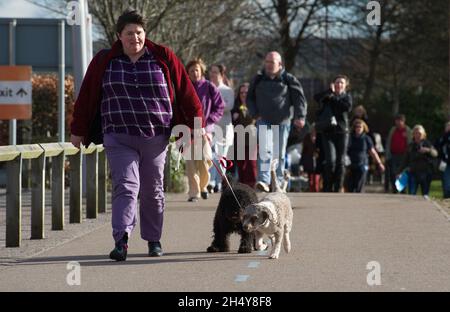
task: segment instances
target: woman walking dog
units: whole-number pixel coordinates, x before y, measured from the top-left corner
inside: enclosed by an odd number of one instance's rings
[[[184,124],[193,129],[195,117],[202,118],[202,105],[182,64],[171,50],[146,39],[145,22],[142,16],[136,11],[126,11],[119,17],[116,27],[118,39],[110,49],[100,51],[92,60],[83,81],[80,93],[75,104],[71,129],[71,142],[78,148],[80,144],[101,143],[104,135],[104,144],[111,171],[113,184],[112,205],[112,224],[115,247],[110,254],[110,258],[117,261],[125,261],[127,256],[128,240],[137,222],[137,207],[138,195],[140,202],[140,215],[141,237],[148,242],[148,252],[151,257],[162,256],[161,237],[164,211],[163,172],[168,142],[172,127],[177,124]]]

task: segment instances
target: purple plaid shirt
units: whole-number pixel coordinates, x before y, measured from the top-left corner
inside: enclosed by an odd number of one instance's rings
[[[135,136],[151,137],[164,134],[170,135],[170,126],[173,113],[171,105],[167,83],[162,70],[160,66],[150,53],[145,47],[145,53],[134,65],[127,55],[122,55],[113,59],[110,63],[103,77],[103,95],[101,107],[102,123],[104,133],[123,133]]]

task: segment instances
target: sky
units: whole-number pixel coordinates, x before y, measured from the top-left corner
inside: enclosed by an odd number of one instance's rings
[[[47,18],[56,17],[57,14],[48,10],[44,9],[24,0],[0,0],[0,18]]]
[[[36,5],[28,1],[24,0],[0,0],[0,18],[64,18],[68,16],[63,15]],[[96,26],[94,24],[93,29],[93,37],[94,41],[101,39],[101,35],[99,31],[96,30]],[[64,0],[52,0],[55,2],[61,1],[64,5]],[[61,8],[64,10],[64,7]]]

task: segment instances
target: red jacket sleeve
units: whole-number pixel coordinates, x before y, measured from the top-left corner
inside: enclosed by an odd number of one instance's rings
[[[93,102],[93,98],[97,97],[98,90],[94,80],[95,73],[99,70],[98,66],[100,55],[103,51],[97,54],[92,60],[89,65],[84,78],[80,89],[79,94],[74,105],[73,119],[71,125],[71,132],[73,135],[82,136],[86,137],[89,133],[89,129],[93,118],[93,111],[95,115],[97,107],[91,107],[97,105],[97,103]]]

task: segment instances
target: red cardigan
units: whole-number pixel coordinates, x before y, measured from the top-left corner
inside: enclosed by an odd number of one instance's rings
[[[84,137],[83,144],[88,145],[92,142],[100,145],[103,141],[100,113],[100,107],[102,99],[102,85],[103,75],[111,59],[123,53],[122,45],[120,41],[116,41],[110,50],[103,50],[95,55],[90,64],[85,75],[78,97],[75,103],[72,123],[71,124],[71,134]],[[145,40],[145,45],[158,61],[164,73],[168,86],[173,113],[172,127],[179,124],[183,124],[193,129],[195,116],[203,119],[202,105],[183,65],[173,52],[167,47],[153,43],[149,40]]]

